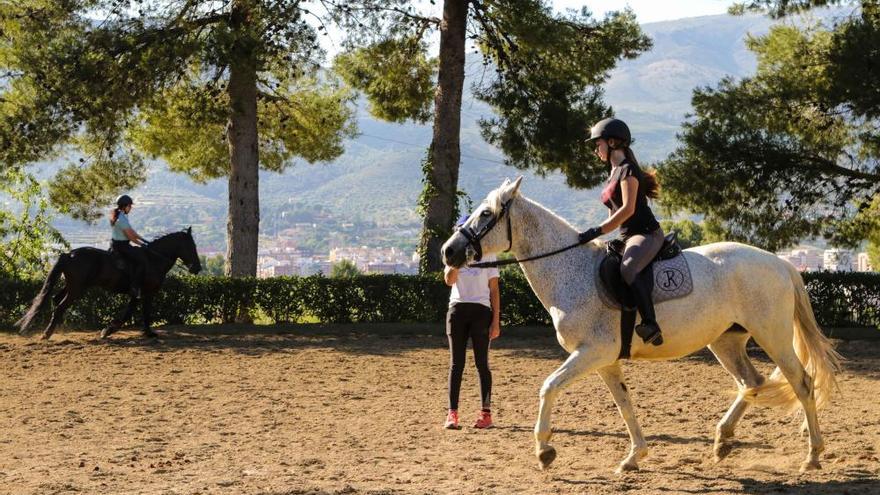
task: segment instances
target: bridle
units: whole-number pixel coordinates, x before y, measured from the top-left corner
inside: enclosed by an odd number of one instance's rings
[[[172,258],[165,255],[152,248],[152,243],[156,241],[151,241],[146,247],[145,245],[143,249],[148,253],[164,260],[168,262],[172,265],[172,268],[179,263],[192,273],[195,262],[191,264],[186,262],[182,257],[176,257]]]
[[[482,250],[480,242],[497,224],[506,215],[508,247],[502,252],[509,252],[512,247],[512,232],[511,221],[509,211],[510,204],[513,198],[511,198],[502,204],[500,212],[489,221],[478,232],[471,228],[463,226],[458,230],[468,241],[468,246],[473,248],[475,253],[474,258],[478,263],[470,263],[466,266],[473,268],[489,268],[535,260],[551,256],[571,249],[580,245],[580,241],[575,243],[549,252],[534,256],[521,259],[513,258],[488,262],[480,262],[482,255]]]
[[[474,248],[474,259],[480,261],[483,257],[483,249],[480,243],[498,222],[507,212],[510,207],[510,202],[514,200],[511,198],[501,204],[501,211],[490,220],[478,231],[463,225],[457,230],[468,240],[468,246]],[[508,252],[513,245],[513,236],[510,225],[510,215],[507,215],[507,248],[504,252]]]

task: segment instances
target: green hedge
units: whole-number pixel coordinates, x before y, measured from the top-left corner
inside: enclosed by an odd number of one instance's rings
[[[817,320],[821,325],[831,327],[871,327],[880,328],[880,273],[872,272],[808,272],[804,274],[804,279]]]
[[[233,321],[239,312],[248,312],[255,320],[282,323],[313,321],[329,323],[369,322],[443,322],[450,290],[438,276],[365,275],[349,279],[318,276],[302,277],[279,277],[268,279],[231,279],[223,277],[192,277],[170,278],[154,304],[155,323],[188,324],[222,323]],[[880,327],[880,273],[808,273],[804,276],[819,323],[830,327]],[[549,315],[534,295],[521,272],[516,269],[505,269],[501,276],[503,326],[551,325]],[[109,296],[101,290],[92,290],[69,310],[65,322],[69,328],[100,328],[118,313],[125,301],[123,296]],[[41,281],[0,280],[0,328],[7,329],[21,316],[40,287]],[[47,315],[43,314],[40,323],[45,323]]]

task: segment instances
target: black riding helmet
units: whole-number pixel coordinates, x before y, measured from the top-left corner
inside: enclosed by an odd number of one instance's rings
[[[631,142],[631,133],[626,123],[616,118],[611,117],[602,120],[597,123],[591,128],[589,140],[615,138],[623,142],[621,147],[629,146]]]
[[[133,201],[131,197],[125,194],[119,196],[116,200],[116,204],[118,208],[125,208],[125,207],[133,204]]]

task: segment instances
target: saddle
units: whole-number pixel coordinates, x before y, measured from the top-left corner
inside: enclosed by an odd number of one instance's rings
[[[694,289],[686,259],[680,255],[682,251],[676,239],[677,233],[673,232],[667,235],[661,248],[658,253],[645,269],[654,271],[654,280],[653,301],[656,303],[688,295]],[[606,305],[615,309],[635,309],[635,302],[622,278],[620,270],[625,242],[620,239],[613,239],[606,244],[606,255],[598,264],[596,278],[600,297]]]
[[[112,245],[106,250],[111,259],[112,264],[118,269],[128,274],[132,273],[134,268],[132,264],[121,254],[113,249]]]
[[[623,343],[620,358],[628,358],[636,316],[636,305],[635,300],[622,277],[620,269],[625,243],[620,239],[615,239],[606,243],[606,254],[596,266],[595,278],[600,299],[608,306],[621,311],[621,332]],[[692,292],[693,284],[688,264],[676,239],[677,233],[673,232],[667,235],[659,252],[644,270],[652,270],[654,285],[652,297],[655,304],[665,301],[686,296]]]

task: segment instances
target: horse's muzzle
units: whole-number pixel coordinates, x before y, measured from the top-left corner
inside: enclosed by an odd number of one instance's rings
[[[457,232],[451,236],[441,248],[443,261],[445,265],[452,267],[461,267],[467,261],[468,253],[468,241],[464,236]]]

